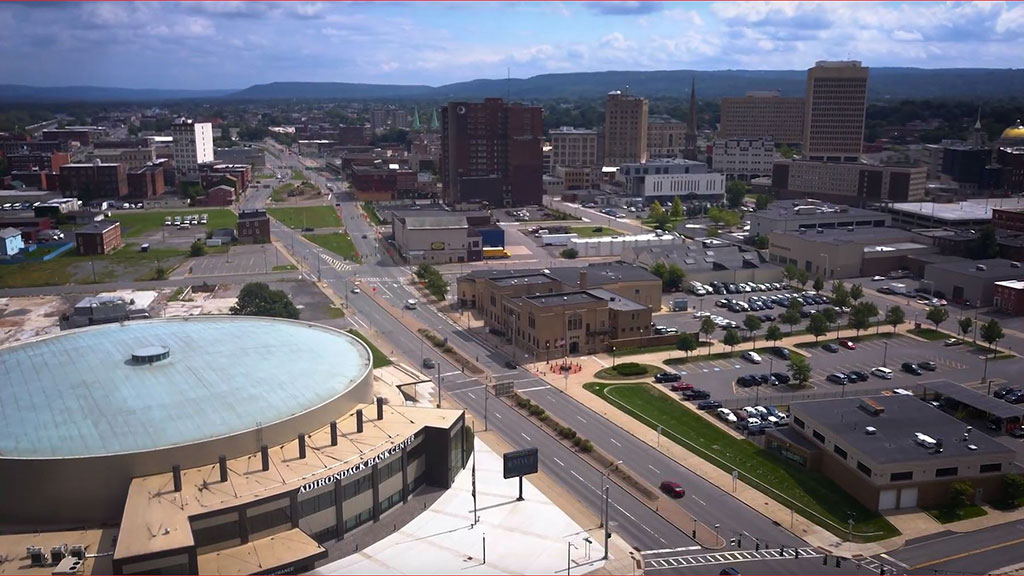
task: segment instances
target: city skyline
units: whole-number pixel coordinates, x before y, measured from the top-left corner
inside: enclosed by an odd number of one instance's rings
[[[97,2],[93,3],[11,3],[0,15],[0,48],[8,57],[0,61],[0,75],[6,82],[41,86],[84,85],[136,88],[229,89],[277,81],[341,82],[439,85],[482,78],[527,77],[548,73],[638,70],[808,69],[818,60],[856,59],[872,67],[904,66],[926,68],[1009,68],[1018,64],[1013,33],[1024,25],[1024,5],[980,2],[946,3],[689,2],[397,3],[238,2],[152,3]]]

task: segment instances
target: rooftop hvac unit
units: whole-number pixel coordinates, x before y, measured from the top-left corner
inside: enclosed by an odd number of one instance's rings
[[[55,567],[51,573],[54,576],[65,576],[79,574],[84,567],[84,561],[73,557],[66,557]]]
[[[30,566],[37,567],[46,566],[48,563],[48,559],[46,554],[40,546],[28,546],[26,549],[26,553],[30,560]]]
[[[86,559],[86,549],[85,545],[78,544],[70,545],[70,556],[83,561]]]
[[[936,441],[932,438],[922,433],[917,432],[919,433],[915,433],[915,442],[920,445],[927,448],[934,448],[936,445]]]
[[[52,564],[59,564],[64,558],[68,556],[68,548],[67,544],[62,544],[55,546],[51,547],[50,554],[50,560]]]

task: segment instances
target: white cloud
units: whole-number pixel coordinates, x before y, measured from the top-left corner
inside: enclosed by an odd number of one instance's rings
[[[920,41],[924,39],[921,33],[914,30],[909,31],[905,30],[894,30],[890,35],[891,38],[898,41]]]

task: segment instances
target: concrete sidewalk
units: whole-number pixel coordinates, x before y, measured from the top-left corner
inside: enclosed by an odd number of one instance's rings
[[[475,443],[476,457],[477,523],[473,523],[472,463],[458,475],[452,487],[430,508],[390,536],[359,552],[315,570],[311,574],[579,574],[601,569],[605,566],[600,538],[581,527],[546,497],[528,480],[523,483],[524,501],[517,501],[518,480],[503,478],[502,457],[478,438]]]

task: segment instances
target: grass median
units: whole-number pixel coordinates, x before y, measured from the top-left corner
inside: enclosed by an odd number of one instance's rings
[[[304,234],[303,237],[308,240],[342,257],[343,259],[357,263],[361,263],[361,258],[350,236],[346,233],[340,233],[336,232],[327,234]]]
[[[346,330],[352,335],[360,340],[367,345],[371,352],[374,368],[380,368],[388,366],[392,364],[390,358],[386,355],[374,344],[365,336],[360,332],[353,328]]]
[[[268,208],[268,215],[292,229],[313,228],[340,228],[342,224],[333,206],[309,206],[301,207]]]
[[[852,516],[855,522],[853,528],[855,540],[863,542],[878,541],[898,535],[899,531],[880,515],[867,509],[824,475],[804,469],[760,448],[751,442],[735,438],[653,386],[643,383],[622,383],[590,382],[583,387],[652,429],[661,426],[666,437],[730,474],[737,469],[744,481],[786,506],[795,508],[805,517],[840,537],[847,537],[847,521]]]
[[[664,369],[654,365],[631,362],[621,362],[614,366],[601,369],[594,376],[604,380],[634,380],[650,378],[659,373],[664,372]]]

